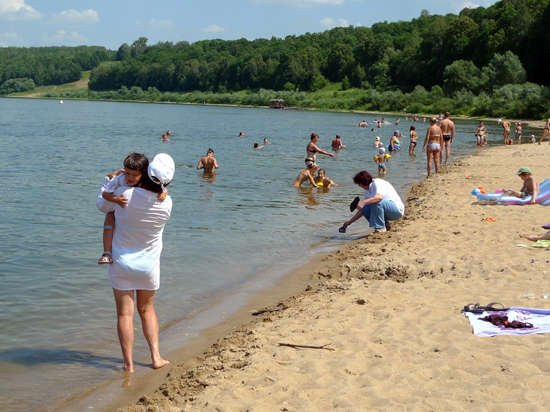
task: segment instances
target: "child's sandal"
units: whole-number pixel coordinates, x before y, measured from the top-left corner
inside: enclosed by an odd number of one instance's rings
[[[112,256],[110,252],[104,252],[98,261],[98,264],[112,264],[113,262]]]

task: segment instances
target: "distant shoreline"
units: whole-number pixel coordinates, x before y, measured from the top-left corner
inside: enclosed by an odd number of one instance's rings
[[[0,96],[1,98],[12,99],[26,99],[76,101],[109,102],[128,103],[153,104],[182,105],[210,106],[223,107],[258,108],[267,109],[271,109],[269,106],[261,105],[252,105],[221,103],[206,103],[158,101],[144,100],[114,99],[95,99],[85,98],[63,97],[64,98],[56,97],[34,96],[26,95],[28,96]],[[353,110],[341,109],[328,109],[308,107],[290,106],[283,109],[272,109],[273,110],[294,110],[313,111],[333,113],[351,113],[358,114],[381,115],[404,116],[401,112],[374,111]],[[513,122],[521,121],[523,124],[536,129],[544,129],[546,121],[533,119],[507,119]],[[451,115],[453,119],[487,121],[498,121],[498,118],[486,117],[477,117],[461,115]],[[431,114],[426,114],[418,115],[419,118],[425,117],[438,116],[435,112]]]

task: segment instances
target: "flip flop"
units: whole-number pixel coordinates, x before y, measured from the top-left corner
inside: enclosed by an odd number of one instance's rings
[[[545,230],[546,229],[550,230],[550,223],[546,224],[542,226]]]
[[[351,202],[349,207],[351,212],[355,211],[360,200],[360,198],[359,197],[355,197],[353,201]]]
[[[464,312],[469,312],[477,314],[483,313],[485,311],[505,311],[509,309],[510,308],[505,308],[501,303],[497,302],[492,302],[487,305],[483,306],[478,303],[465,305],[463,309]],[[498,305],[503,306],[500,308],[496,307],[493,305]]]

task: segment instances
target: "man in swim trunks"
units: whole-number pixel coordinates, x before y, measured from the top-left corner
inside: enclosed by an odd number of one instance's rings
[[[443,161],[443,151],[445,151],[445,164],[447,164],[450,157],[450,146],[454,139],[455,131],[455,126],[454,122],[450,118],[450,113],[446,112],[443,119],[440,123],[440,127],[442,131],[443,141],[443,145],[442,149],[439,154],[439,159],[441,164]]]
[[[305,164],[307,168],[312,164],[316,164],[316,153],[324,154],[334,158],[334,154],[326,151],[321,150],[316,144],[319,139],[319,135],[313,132],[310,137],[310,141],[306,147],[306,155]]]
[[[332,140],[331,145],[333,150],[338,150],[342,149],[346,147],[343,143],[341,139],[340,135],[336,135],[335,139]]]
[[[550,142],[550,117],[546,122],[545,128],[541,137],[539,141],[539,145],[541,144],[544,139],[548,137],[549,139],[549,144]]]
[[[503,193],[520,198],[523,198],[529,195],[532,195],[531,204],[536,204],[536,197],[538,193],[538,186],[535,180],[529,167],[521,167],[516,173],[523,181],[523,185],[519,192],[517,192],[512,189],[503,189]]]
[[[509,121],[507,120],[503,120],[499,119],[498,121],[501,125],[503,128],[504,145],[509,145],[513,144],[513,140],[510,137],[510,131],[511,125]]]
[[[217,161],[214,156],[214,150],[211,148],[209,148],[205,156],[200,159],[197,165],[197,169],[204,169],[204,174],[213,174],[214,170],[218,168],[219,167],[217,163]]]

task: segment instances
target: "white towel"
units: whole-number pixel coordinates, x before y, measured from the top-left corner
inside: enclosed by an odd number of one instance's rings
[[[481,314],[477,314],[469,312],[463,312],[470,321],[475,335],[483,337],[501,335],[518,335],[537,334],[550,333],[550,310],[546,309],[540,309],[516,307],[512,307],[505,311],[496,312],[492,311],[485,311]],[[512,328],[506,328],[503,326],[496,326],[489,322],[479,319],[495,313],[499,313],[507,316],[509,321],[514,321],[527,322],[532,324],[533,328],[522,328],[518,329]]]

